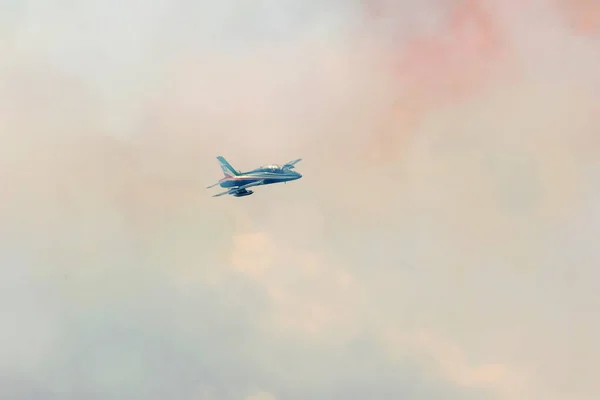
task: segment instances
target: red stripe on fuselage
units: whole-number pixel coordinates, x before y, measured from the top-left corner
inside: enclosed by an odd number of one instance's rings
[[[264,179],[264,177],[241,176],[240,176],[227,176],[223,178],[218,182],[220,182],[241,180],[257,180]]]

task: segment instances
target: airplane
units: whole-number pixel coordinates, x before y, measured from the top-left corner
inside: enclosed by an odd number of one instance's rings
[[[278,183],[296,180],[302,178],[301,174],[293,170],[296,164],[303,159],[297,159],[280,166],[276,164],[262,166],[247,172],[241,172],[237,170],[222,156],[216,157],[225,176],[218,182],[207,187],[207,189],[218,185],[229,190],[213,195],[213,197],[217,197],[225,195],[231,195],[235,197],[241,197],[251,195],[255,192],[247,189],[256,186]]]

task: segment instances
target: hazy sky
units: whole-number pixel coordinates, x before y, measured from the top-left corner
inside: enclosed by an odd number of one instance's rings
[[[594,235],[600,230],[600,142],[597,129],[600,118],[600,10],[586,3],[566,0],[284,1],[91,0],[85,1],[10,1],[0,4],[0,176],[3,189],[0,205],[0,397],[14,399],[266,400],[401,399],[591,400],[600,397],[597,365],[600,354],[600,259]],[[297,168],[305,177],[291,184],[261,188],[247,198],[213,198],[205,187],[222,178],[216,155],[223,155],[239,170],[303,157]]]

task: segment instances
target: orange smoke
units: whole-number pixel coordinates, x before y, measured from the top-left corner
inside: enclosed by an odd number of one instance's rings
[[[569,24],[576,33],[586,35],[596,34],[600,33],[600,3],[596,0],[559,0],[561,8],[565,11]]]
[[[400,57],[398,73],[403,82],[429,101],[443,102],[466,96],[483,83],[489,75],[493,63],[499,60],[504,50],[504,44],[497,26],[478,0],[471,0],[462,3],[450,12],[445,26],[437,36],[416,38],[409,45],[407,52]]]
[[[477,93],[489,80],[497,63],[504,60],[508,50],[508,46],[497,22],[480,0],[466,0],[447,11],[441,27],[434,35],[423,35],[410,39],[405,50],[393,58],[392,72],[399,80],[399,97],[393,115],[393,125],[387,127],[385,132],[377,138],[379,146],[386,149],[397,148],[397,140],[406,133],[416,129],[420,121],[429,110],[468,99]],[[385,8],[382,3],[369,1],[367,5],[367,15],[374,21],[385,13]]]

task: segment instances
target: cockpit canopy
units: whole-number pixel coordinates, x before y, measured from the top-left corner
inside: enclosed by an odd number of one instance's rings
[[[268,165],[262,166],[255,171],[257,172],[282,172],[282,167],[276,164],[270,164],[272,165]]]

